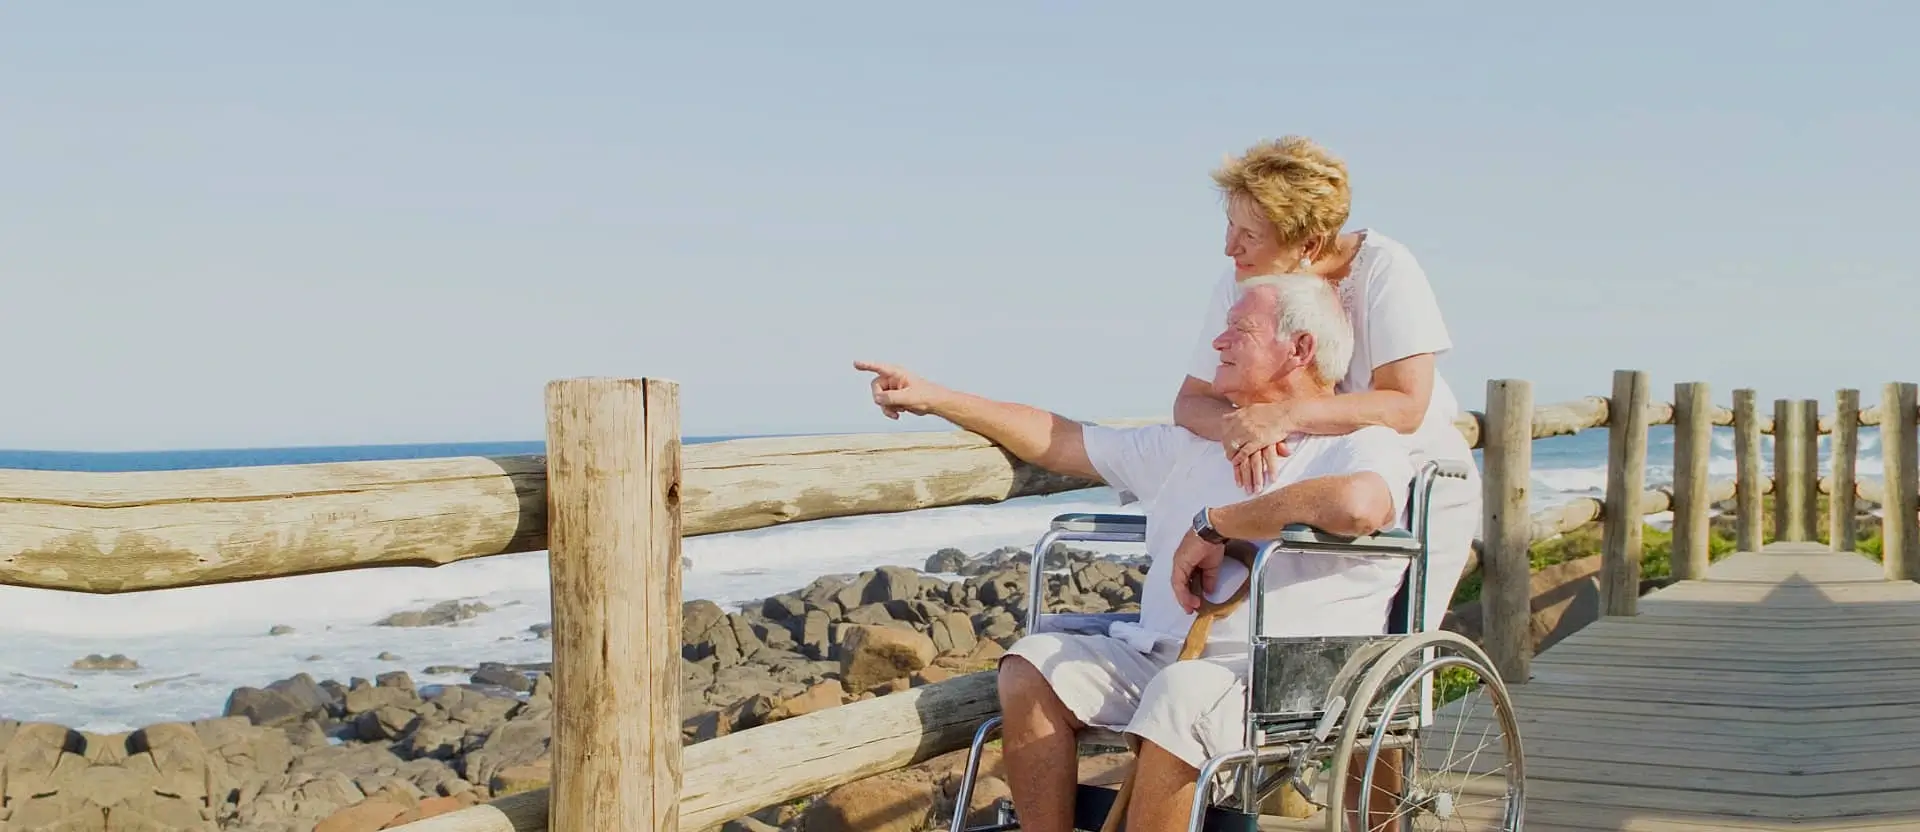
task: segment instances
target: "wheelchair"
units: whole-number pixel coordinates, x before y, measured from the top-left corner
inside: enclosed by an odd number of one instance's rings
[[[1261,587],[1266,566],[1276,558],[1351,555],[1402,559],[1408,563],[1382,635],[1307,637],[1261,637],[1266,614],[1261,591],[1248,593],[1249,637],[1244,746],[1212,757],[1199,769],[1188,832],[1254,832],[1268,806],[1295,804],[1280,827],[1355,832],[1348,788],[1357,779],[1361,796],[1374,796],[1371,823],[1377,819],[1383,797],[1391,801],[1388,823],[1368,826],[1366,832],[1441,829],[1520,831],[1524,812],[1524,760],[1509,692],[1484,651],[1458,633],[1426,627],[1427,521],[1433,487],[1439,478],[1468,479],[1469,471],[1460,463],[1429,461],[1418,470],[1409,493],[1408,527],[1351,539],[1296,524],[1258,549],[1248,580]],[[1138,612],[1087,614],[1045,612],[1046,576],[1066,571],[1044,567],[1053,544],[1080,541],[1144,543],[1147,520],[1141,515],[1076,513],[1057,516],[1035,546],[1029,567],[1027,632],[1104,632],[1115,621],[1138,621]],[[982,752],[1002,725],[997,715],[976,729],[956,796],[950,832],[1005,832],[1021,828],[1009,799],[993,803],[994,824],[967,827]],[[1080,783],[1075,794],[1074,829],[1100,831],[1119,790]],[[1076,737],[1082,752],[1090,745],[1125,748],[1125,738],[1105,729],[1087,728]],[[1432,730],[1437,722],[1453,723],[1448,734]],[[1397,791],[1383,786],[1399,779]]]

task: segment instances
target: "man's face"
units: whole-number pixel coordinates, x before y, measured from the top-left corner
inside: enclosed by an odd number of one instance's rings
[[[1238,405],[1261,398],[1261,394],[1273,391],[1280,380],[1310,359],[1311,336],[1301,334],[1283,344],[1276,341],[1278,310],[1277,295],[1271,287],[1257,286],[1247,291],[1229,312],[1225,329],[1211,344],[1219,354],[1220,364],[1216,367],[1213,383],[1215,392]]]

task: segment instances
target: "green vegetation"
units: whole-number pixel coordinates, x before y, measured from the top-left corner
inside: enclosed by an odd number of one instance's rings
[[[1534,542],[1530,548],[1531,570],[1536,572],[1547,567],[1601,553],[1601,523],[1592,523],[1557,537]],[[1672,533],[1646,524],[1643,528],[1642,557],[1642,579],[1655,579],[1671,577]],[[1734,517],[1731,504],[1726,504],[1721,515],[1710,520],[1709,558],[1715,562],[1735,550]],[[1881,531],[1877,518],[1862,513],[1856,521],[1856,551],[1878,562],[1882,551]],[[1451,606],[1478,600],[1481,590],[1481,573],[1477,570],[1461,580],[1454,594]],[[1815,532],[1819,543],[1829,543],[1828,515],[1830,506],[1827,495],[1817,495]],[[1768,495],[1762,501],[1762,538],[1765,543],[1774,541],[1772,497]]]

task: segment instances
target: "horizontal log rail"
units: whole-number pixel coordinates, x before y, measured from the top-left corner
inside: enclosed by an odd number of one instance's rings
[[[0,470],[0,584],[91,593],[120,593],[373,567],[420,566],[551,548],[557,592],[575,600],[555,610],[555,703],[573,703],[553,742],[554,786],[408,825],[416,830],[528,830],[553,823],[705,829],[769,806],[957,750],[996,706],[992,674],[977,674],[750,729],[680,750],[672,720],[671,679],[653,670],[678,640],[678,538],[822,519],[994,502],[1094,487],[1023,464],[983,437],[960,431],[747,439],[679,446],[677,387],[668,382],[596,380],[549,387],[549,445],[558,454],[335,463],[179,471],[102,473]],[[1674,403],[1649,400],[1644,372],[1616,372],[1612,394],[1536,406],[1525,381],[1491,381],[1488,413],[1467,412],[1455,423],[1470,446],[1483,451],[1488,504],[1517,507],[1479,549],[1485,646],[1511,684],[1525,684],[1530,648],[1525,638],[1530,544],[1601,524],[1603,615],[1633,615],[1641,554],[1639,516],[1673,512],[1675,578],[1704,575],[1708,507],[1734,499],[1742,546],[1759,544],[1760,496],[1775,500],[1776,535],[1810,536],[1816,494],[1841,492],[1834,506],[1878,501],[1901,509],[1883,513],[1888,578],[1920,577],[1913,458],[1920,403],[1911,384],[1887,385],[1882,406],[1859,408],[1855,391],[1841,391],[1838,412],[1822,415],[1812,400],[1777,400],[1769,417],[1748,390],[1736,390],[1733,409],[1712,405],[1703,384],[1677,385]],[[1532,440],[1608,428],[1608,497],[1580,498],[1527,514]],[[1853,449],[1858,429],[1879,426],[1886,480],[1860,480],[1849,465],[1815,477],[1815,436],[1834,435],[1836,448]],[[1645,489],[1646,429],[1673,425],[1675,482]],[[1706,478],[1713,425],[1734,428],[1738,473],[1734,480]],[[624,620],[598,613],[614,598],[657,597]],[[1761,470],[1758,435],[1778,434],[1772,472]],[[598,700],[585,698],[599,678],[620,689]],[[549,501],[568,510],[550,519]]]
[[[79,472],[0,469],[0,585],[105,594],[133,592],[364,568],[437,565],[546,548],[546,458],[536,455],[326,463],[152,472]],[[950,431],[730,440],[684,447],[683,509],[687,536],[740,531],[802,521],[1001,501],[1093,487],[1094,483],[1049,473],[1022,463],[972,432]],[[1592,396],[1534,408],[1532,434],[1537,440],[1607,426],[1609,400]],[[1467,412],[1455,424],[1472,447],[1480,448],[1483,413]],[[1671,403],[1649,403],[1649,425],[1672,424]],[[1714,407],[1710,424],[1733,425],[1732,410]],[[1878,408],[1865,408],[1858,424],[1878,424]]]

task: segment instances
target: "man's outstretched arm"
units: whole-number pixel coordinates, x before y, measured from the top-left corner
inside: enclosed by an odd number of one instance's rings
[[[900,412],[940,416],[963,430],[974,432],[1001,446],[1021,460],[1056,473],[1098,481],[1103,480],[1088,458],[1081,424],[1053,413],[1021,404],[993,400],[936,385],[893,366],[868,362],[855,362],[856,369],[876,374],[872,384],[874,400],[888,417],[897,419]]]

